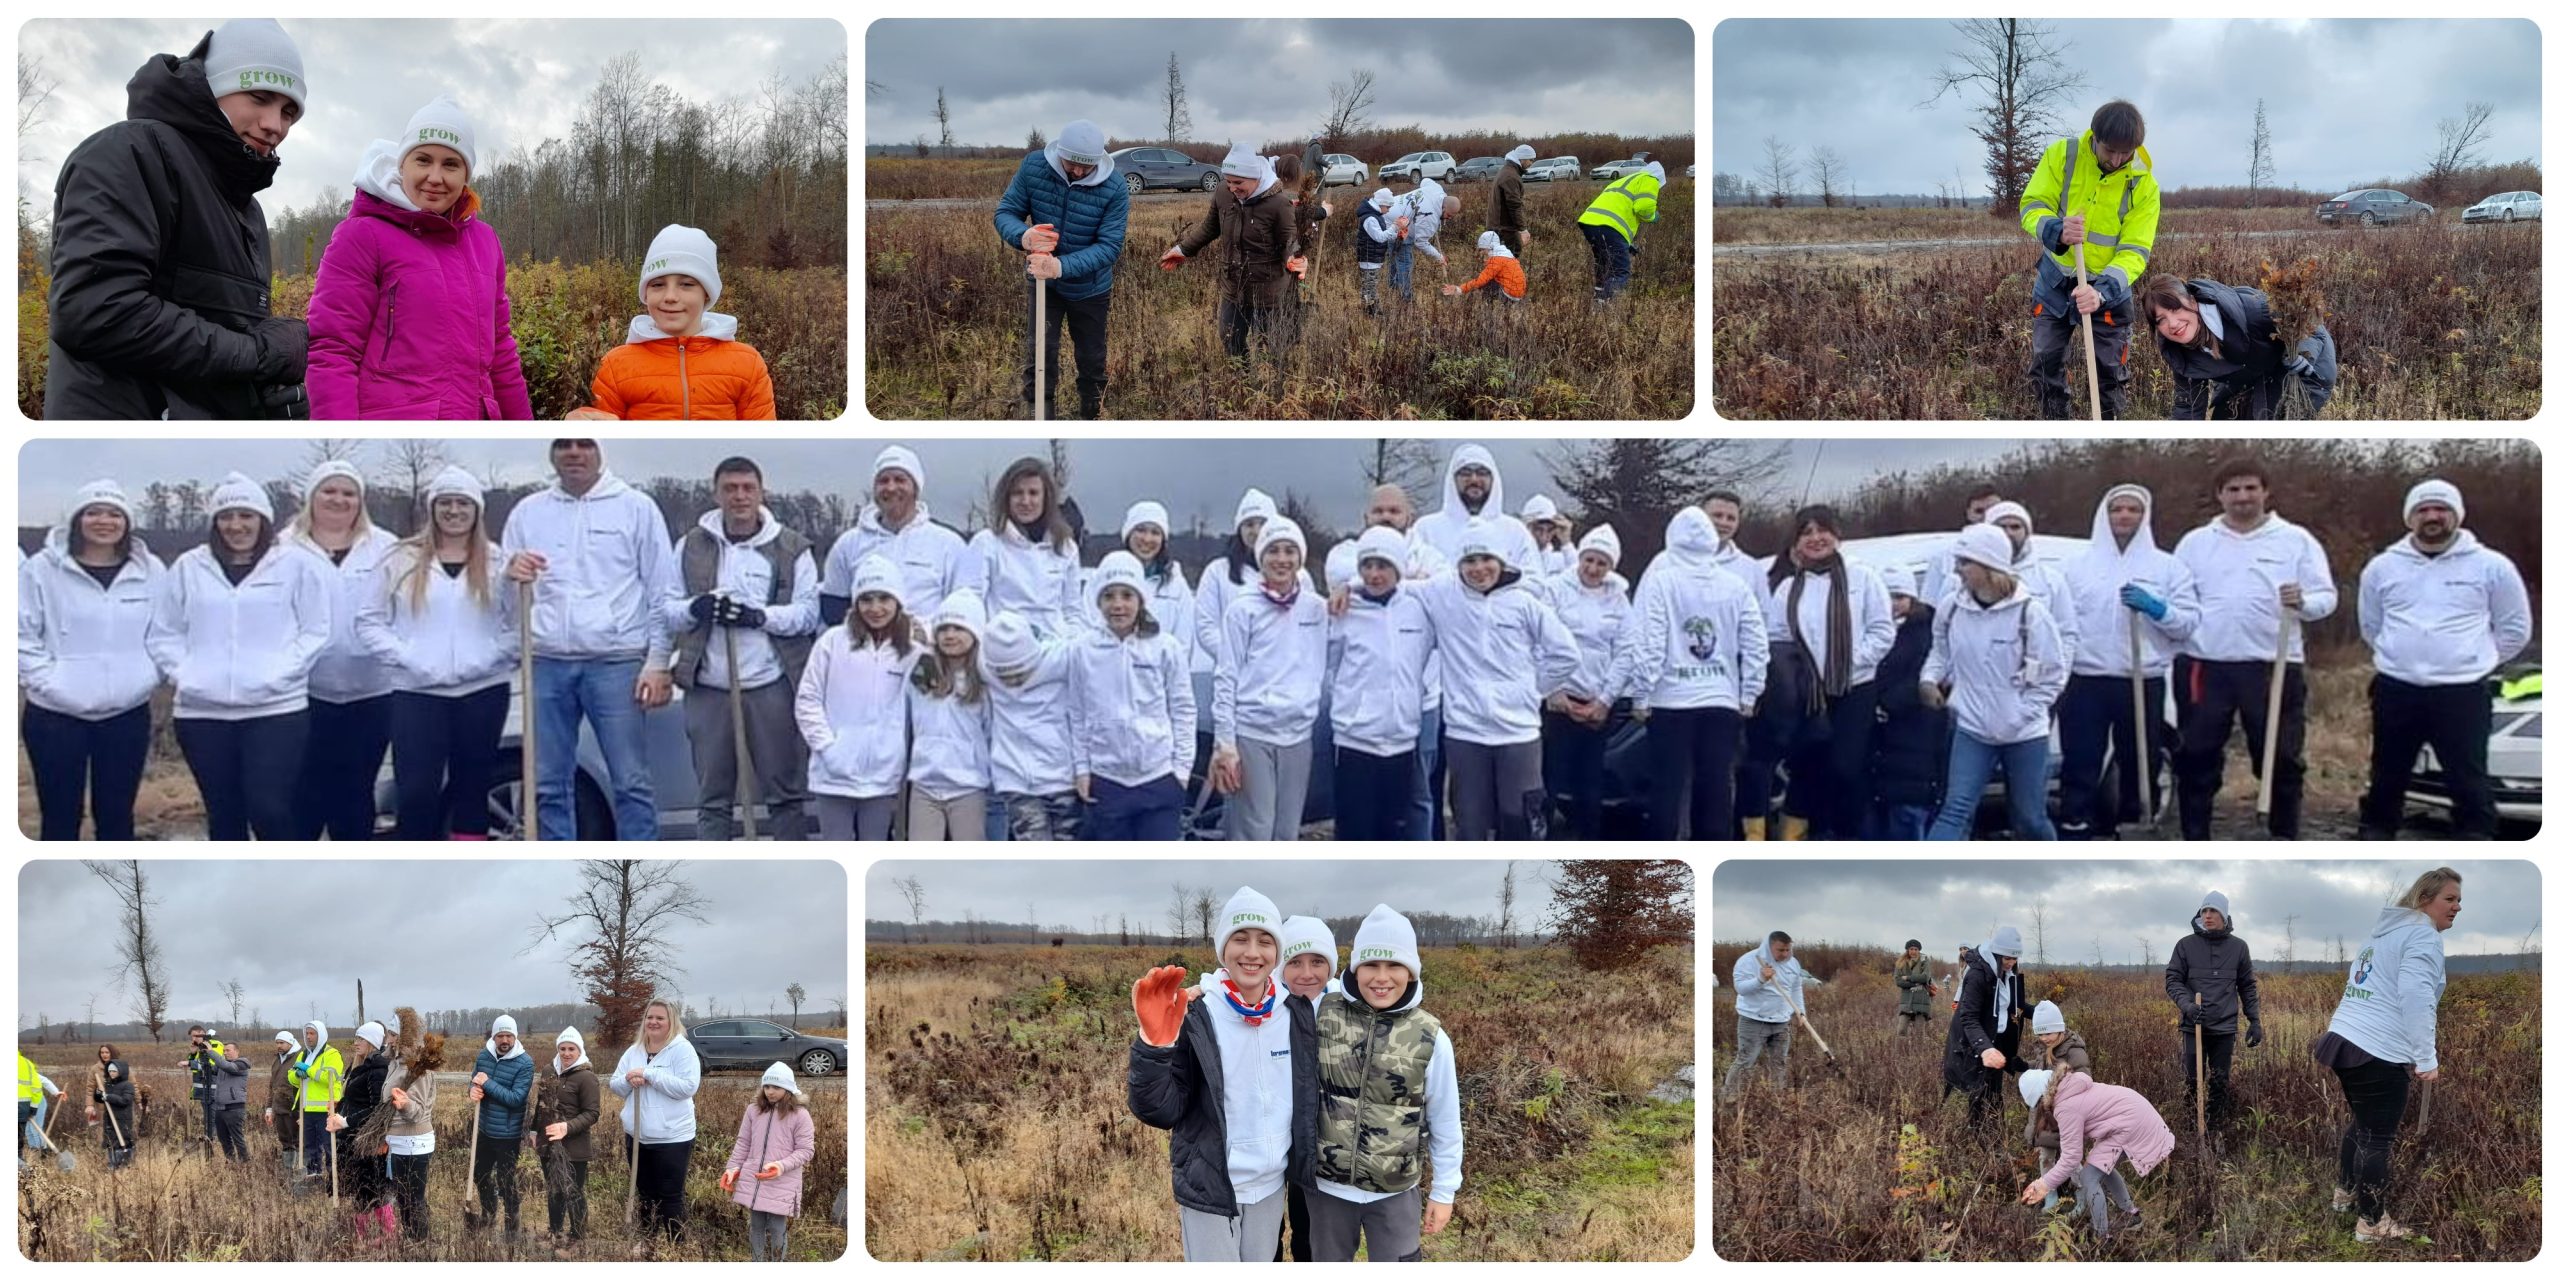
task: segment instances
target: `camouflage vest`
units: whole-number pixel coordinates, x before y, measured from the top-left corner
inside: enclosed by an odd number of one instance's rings
[[[1418,1009],[1383,1014],[1348,994],[1323,1000],[1317,1018],[1317,1055],[1321,1107],[1318,1125],[1318,1178],[1366,1191],[1393,1194],[1413,1188],[1420,1178],[1428,1067],[1442,1029],[1435,1016]]]

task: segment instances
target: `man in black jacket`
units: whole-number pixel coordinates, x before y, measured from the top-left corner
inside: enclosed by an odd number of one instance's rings
[[[2262,1043],[2257,983],[2247,943],[2234,934],[2227,896],[2212,890],[2191,921],[2191,934],[2177,941],[2165,971],[2165,990],[2179,1011],[2180,1078],[2187,1089],[2189,1109],[2193,1110],[2199,1026],[2208,1073],[2207,1126],[2215,1131],[2226,1127],[2235,1112],[2230,1086],[2230,1066],[2242,1016],[2247,1022],[2245,1044],[2253,1049]]]
[[[308,339],[302,320],[272,316],[269,238],[256,195],[275,180],[278,147],[304,111],[306,87],[297,48],[272,19],[237,19],[208,34],[187,56],[155,55],[129,81],[127,118],[84,139],[65,163],[56,184],[45,408],[47,419],[277,418],[307,416],[302,393]]]

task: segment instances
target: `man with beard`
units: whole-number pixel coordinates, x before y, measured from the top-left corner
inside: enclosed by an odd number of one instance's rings
[[[1461,558],[1459,548],[1469,520],[1480,517],[1494,527],[1491,535],[1500,541],[1503,562],[1524,569],[1537,561],[1535,540],[1527,525],[1515,516],[1506,514],[1502,477],[1490,451],[1481,444],[1468,443],[1453,452],[1444,475],[1441,508],[1415,521],[1410,532],[1414,538],[1431,546],[1451,566]]]
[[[913,617],[936,617],[947,594],[981,581],[983,573],[976,554],[958,531],[931,518],[923,496],[925,471],[917,455],[906,446],[893,444],[882,449],[873,462],[870,505],[864,508],[855,526],[840,536],[828,551],[819,604],[824,625],[841,624],[852,603],[851,585],[856,567],[873,554],[888,559],[902,570],[906,605]]]

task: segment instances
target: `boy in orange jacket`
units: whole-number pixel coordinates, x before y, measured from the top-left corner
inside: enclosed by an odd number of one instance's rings
[[[1477,277],[1464,285],[1442,285],[1443,296],[1454,296],[1497,285],[1505,302],[1516,302],[1524,299],[1526,286],[1525,275],[1515,255],[1503,245],[1497,233],[1488,230],[1479,236],[1477,246],[1485,255],[1484,267]]]
[[[605,355],[591,386],[592,404],[564,415],[569,420],[776,419],[772,379],[758,351],[736,339],[737,318],[709,312],[721,294],[716,245],[702,230],[671,224],[656,235],[645,258],[638,291],[645,310],[633,318],[624,344]]]

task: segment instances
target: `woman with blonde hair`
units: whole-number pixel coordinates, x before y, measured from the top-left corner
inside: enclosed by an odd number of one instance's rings
[[[485,530],[481,483],[459,467],[448,467],[432,480],[427,495],[429,522],[420,532],[396,545],[361,602],[355,624],[357,640],[392,678],[390,733],[398,834],[403,839],[486,840],[501,741],[519,647],[515,592],[492,573],[499,552]]]
[[[654,999],[644,1007],[640,1038],[622,1054],[607,1084],[625,1103],[619,1112],[638,1203],[638,1230],[682,1237],[685,1223],[684,1178],[697,1133],[693,1099],[702,1081],[701,1061],[687,1040],[672,1004]]]
[[[2446,981],[2441,933],[2451,928],[2462,907],[2462,876],[2449,866],[2422,873],[2394,905],[2383,909],[2372,933],[2350,962],[2345,988],[2325,1034],[2312,1044],[2312,1057],[2336,1076],[2351,1116],[2342,1136],[2331,1210],[2356,1213],[2355,1237],[2361,1244],[2405,1240],[2414,1233],[2394,1221],[2384,1202],[2390,1185],[2392,1148],[2407,1104],[2411,1077],[2431,1086],[2440,1076],[2435,1041],[2437,1004]]]
[[[318,558],[331,593],[331,634],[309,674],[310,728],[296,798],[305,838],[356,841],[372,839],[375,815],[374,784],[391,740],[392,671],[361,647],[355,633],[355,615],[398,539],[371,523],[366,512],[366,487],[356,466],[342,459],[331,459],[312,469],[302,486],[302,503],[283,541]]]
[[[1945,596],[1934,620],[1933,645],[1921,671],[1921,698],[1926,705],[1950,707],[1955,725],[1943,801],[1927,837],[1932,840],[1970,840],[1977,807],[1998,766],[2012,779],[2046,778],[2051,709],[2069,675],[2069,663],[2053,613],[2011,571],[2013,551],[2007,533],[1988,523],[1970,526],[1958,536],[1953,555],[1962,582]],[[2011,786],[2007,791],[2011,831],[2019,839],[2054,840],[2041,786]]]

